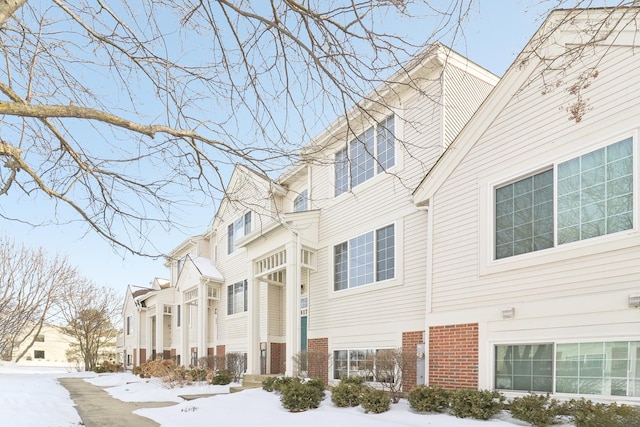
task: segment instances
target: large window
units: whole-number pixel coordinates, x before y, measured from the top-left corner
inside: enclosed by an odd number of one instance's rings
[[[335,196],[339,195],[372,178],[375,174],[384,172],[395,165],[395,139],[394,116],[392,115],[376,126],[369,128],[359,135],[345,148],[336,153],[335,166]]]
[[[334,290],[340,290],[357,287],[379,281],[390,279],[394,277],[395,253],[394,224],[379,229],[359,236],[334,246]]]
[[[611,342],[561,343],[553,344],[499,345],[495,347],[495,389],[539,392],[548,392],[589,395],[640,397],[640,341],[619,341]]]
[[[247,212],[247,213],[235,220],[233,223],[228,225],[228,253],[230,254],[234,252],[237,248],[235,242],[246,235],[251,231],[251,212]]]
[[[248,307],[248,303],[247,280],[243,280],[245,281],[238,282],[228,286],[227,290],[228,290],[227,294],[228,298],[227,303],[228,311],[228,315],[246,312]]]
[[[126,333],[127,335],[131,335],[133,331],[132,324],[132,316],[127,316],[126,319]]]
[[[495,258],[499,259],[630,229],[633,227],[633,139],[629,138],[562,163],[543,171],[497,188],[495,194]],[[554,215],[554,204],[557,208]]]
[[[34,359],[45,359],[45,351],[43,350],[34,350]]]
[[[334,366],[333,379],[339,379],[346,377],[361,376],[368,382],[374,382],[393,383],[396,378],[398,368],[396,363],[397,359],[396,355],[392,349],[359,349],[357,350],[342,350],[334,351],[334,358],[333,362]]]
[[[495,389],[547,392],[552,392],[553,344],[528,344],[526,345],[514,345],[496,346],[495,353]]]

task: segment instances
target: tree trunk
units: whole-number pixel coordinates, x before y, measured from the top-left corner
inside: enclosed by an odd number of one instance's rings
[[[0,0],[0,27],[27,1],[25,0]]]

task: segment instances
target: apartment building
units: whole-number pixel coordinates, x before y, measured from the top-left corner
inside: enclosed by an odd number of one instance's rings
[[[549,393],[568,398],[580,396],[638,403],[640,396],[640,198],[638,192],[640,109],[640,69],[638,65],[638,8],[559,10],[552,13],[482,106],[414,192],[414,202],[428,211],[426,329],[428,333],[428,383],[454,388],[466,387],[501,390],[510,393]]]

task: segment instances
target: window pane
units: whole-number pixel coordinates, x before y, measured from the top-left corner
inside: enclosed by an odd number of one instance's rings
[[[373,128],[369,128],[361,135],[357,137],[354,141],[350,142],[350,172],[351,178],[350,182],[352,188],[366,181],[374,176],[374,132]]]
[[[334,372],[333,379],[340,379],[348,376],[348,356],[347,358],[348,352],[345,350],[338,351],[334,351],[334,361],[333,359],[334,367]]]
[[[336,153],[335,164],[335,195],[337,196],[349,190],[349,168],[347,156],[347,151],[348,150],[344,149]]]
[[[552,344],[535,344],[531,345],[500,345],[495,347],[495,385],[496,389],[548,392],[552,391],[552,380],[553,356]]]
[[[307,195],[308,193],[306,189],[301,192],[297,196],[294,201],[294,212],[299,212],[306,211],[308,208]]]
[[[348,266],[347,249],[348,245],[346,241],[344,243],[334,246],[334,290],[340,290],[348,288]]]
[[[376,231],[377,260],[376,263],[376,281],[380,281],[390,279],[394,277],[394,225],[390,225]]]
[[[378,168],[378,172],[382,172],[389,169],[395,165],[395,157],[394,116],[391,116],[377,126],[377,148]]]
[[[553,173],[551,169],[535,175],[496,189],[496,259],[498,259],[548,248],[553,246]]]
[[[632,205],[633,193],[632,138],[617,143],[592,152],[558,165],[558,243],[562,244],[608,234],[629,229],[633,227],[633,209]]]
[[[374,233],[370,232],[352,239],[349,242],[349,287],[355,287],[374,282]]]

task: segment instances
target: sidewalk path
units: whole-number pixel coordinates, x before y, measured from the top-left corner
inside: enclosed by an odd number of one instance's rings
[[[149,419],[132,413],[135,409],[162,407],[175,405],[175,402],[124,402],[114,398],[101,388],[87,382],[80,378],[60,378],[58,382],[68,390],[80,417],[86,427],[156,427],[160,425]]]

